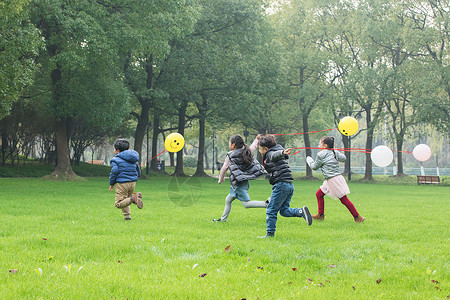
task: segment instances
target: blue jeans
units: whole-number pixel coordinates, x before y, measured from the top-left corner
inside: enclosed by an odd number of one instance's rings
[[[267,216],[266,220],[267,228],[267,233],[275,233],[276,227],[277,216],[278,212],[285,217],[301,217],[300,213],[298,208],[290,208],[290,204],[292,196],[293,196],[294,188],[292,183],[284,182],[279,182],[272,186],[272,192],[270,202],[266,210],[266,214]]]

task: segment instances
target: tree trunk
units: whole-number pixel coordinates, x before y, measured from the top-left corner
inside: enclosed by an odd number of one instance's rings
[[[55,170],[50,174],[50,178],[56,179],[69,180],[75,179],[77,176],[73,171],[71,167],[70,162],[69,141],[67,132],[68,128],[67,123],[67,117],[56,117],[55,124],[56,155],[57,162]],[[61,68],[58,64],[55,69],[51,72],[52,87],[52,91],[54,99],[57,104],[61,102],[60,98],[63,93],[61,83],[62,79]]]
[[[8,141],[6,133],[6,132],[3,127],[1,131],[2,147],[2,166],[6,165],[5,164],[6,158],[6,150],[8,146]]]
[[[403,137],[401,136],[399,137],[398,137],[396,141],[397,149],[397,159],[398,175],[404,175],[403,170],[402,152],[403,142]]]
[[[373,174],[372,166],[372,162],[370,153],[366,153],[365,156],[365,174],[363,179],[372,181],[373,179],[372,172]],[[366,149],[372,149],[372,145],[373,145],[371,137],[369,141],[369,137],[367,137],[366,144]]]
[[[139,97],[138,99],[141,105],[141,113],[138,119],[138,122],[135,134],[135,142],[134,149],[138,152],[140,156],[139,163],[141,163],[142,157],[142,151],[143,143],[145,136],[149,120],[149,113],[151,105],[151,99],[146,97]],[[153,78],[153,57],[151,53],[145,62],[146,76],[147,74],[146,83],[146,89],[149,90],[152,88]]]
[[[370,108],[366,113],[367,116],[366,121],[367,128],[368,128],[367,132],[366,143],[365,149],[372,149],[373,145],[373,139],[374,127],[370,125],[372,121],[371,122]],[[365,164],[365,174],[363,179],[372,181],[373,180],[372,171],[372,162],[371,158],[370,153],[366,153],[365,158],[366,159]]]
[[[77,176],[73,171],[70,164],[70,159],[68,143],[67,128],[67,119],[64,117],[56,119],[55,124],[56,152],[57,164],[55,169],[51,175],[50,173],[50,178],[65,180],[71,180],[76,178]]]
[[[302,136],[304,137],[305,149],[306,154],[305,152],[306,157],[305,158],[308,156],[312,156],[312,152],[310,148],[311,146],[309,135],[307,132],[309,132],[308,117],[307,115],[303,115],[302,117],[303,127],[303,131],[306,133]],[[313,178],[312,171],[312,170],[306,162],[305,161],[306,167],[306,177],[309,178]]]
[[[136,128],[134,150],[136,150],[139,154],[139,163],[141,163],[142,159],[142,149],[147,127],[148,126],[149,116],[150,105],[149,103],[150,101],[146,99],[140,99],[141,107],[141,113],[138,118],[138,123]]]
[[[175,166],[175,156],[173,152],[170,152],[169,154],[170,166],[173,167]]]
[[[158,158],[152,159],[159,153],[157,148],[158,142],[158,137],[160,132],[159,127],[160,120],[159,113],[155,111],[153,121],[153,126],[152,145],[152,155],[150,159],[151,159],[150,166],[151,169],[156,171],[158,170],[157,166],[157,162]]]
[[[202,94],[202,104],[197,106],[199,111],[200,116],[199,121],[199,146],[197,164],[197,168],[195,174],[192,176],[197,177],[205,177],[209,176],[205,173],[204,169],[205,137],[205,120],[206,116],[207,96],[204,94]]]
[[[184,100],[178,111],[178,133],[179,133],[183,136],[184,136],[184,132],[186,120],[185,118],[186,112],[187,104]],[[184,174],[183,165],[183,152],[182,150],[177,152],[176,166],[175,170],[173,174],[175,176],[187,176]]]
[[[207,149],[205,146],[204,157],[205,163],[205,167],[207,170],[212,168],[210,168],[209,159],[207,153],[208,153]]]

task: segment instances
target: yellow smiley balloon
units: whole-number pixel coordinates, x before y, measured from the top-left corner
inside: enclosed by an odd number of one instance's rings
[[[167,151],[172,152],[177,152],[181,150],[184,146],[185,142],[183,137],[181,134],[177,133],[172,133],[168,135],[165,140],[165,147]]]
[[[339,130],[343,135],[350,136],[354,134],[358,131],[358,123],[356,119],[350,116],[348,116],[341,119],[338,125],[338,128]]]

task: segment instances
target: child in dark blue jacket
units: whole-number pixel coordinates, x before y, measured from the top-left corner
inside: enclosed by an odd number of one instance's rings
[[[275,137],[272,135],[265,135],[260,138],[259,145],[259,151],[263,158],[263,166],[269,174],[269,183],[273,185],[270,200],[266,210],[266,214],[267,234],[263,238],[274,236],[276,228],[277,216],[278,212],[285,217],[297,217],[304,218],[309,226],[312,224],[312,218],[308,209],[305,205],[301,208],[291,208],[290,205],[294,190],[293,183],[293,177],[288,164],[288,156],[291,152],[292,149],[284,149],[281,145],[277,144]]]
[[[143,207],[142,194],[141,192],[134,193],[136,183],[141,174],[141,172],[138,161],[139,161],[139,154],[134,150],[129,150],[129,142],[124,139],[117,139],[114,144],[114,152],[115,156],[111,159],[111,171],[109,179],[110,186],[109,190],[111,191],[115,188],[115,207],[121,209],[125,220],[131,220],[130,214],[131,212],[130,206],[133,202],[140,210]]]

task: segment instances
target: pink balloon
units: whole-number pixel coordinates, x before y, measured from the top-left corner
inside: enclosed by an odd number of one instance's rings
[[[431,156],[431,150],[429,146],[425,144],[418,144],[413,150],[413,156],[419,161],[424,162],[422,161],[427,161]]]

